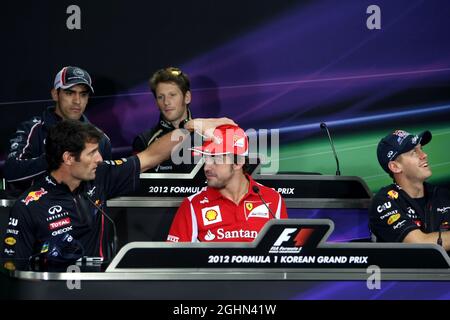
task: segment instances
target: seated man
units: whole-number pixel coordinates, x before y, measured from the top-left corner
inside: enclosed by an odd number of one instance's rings
[[[125,159],[104,162],[99,151],[99,142],[103,135],[91,124],[73,120],[60,121],[50,129],[46,143],[46,157],[48,164],[48,173],[18,198],[10,212],[9,223],[4,237],[2,254],[9,266],[17,261],[27,262],[30,257],[46,249],[43,244],[57,237],[68,234],[83,245],[85,255],[106,258],[111,257],[110,242],[110,238],[105,231],[105,226],[112,222],[103,210],[108,199],[133,192],[139,185],[139,173],[153,167],[169,157],[172,149],[186,137],[187,133],[177,130],[163,137],[142,152]],[[186,124],[185,129],[211,135],[211,131],[218,125],[235,123],[228,119],[203,119],[191,120]]]
[[[150,87],[160,112],[160,118],[158,124],[151,129],[142,133],[135,137],[132,146],[134,154],[140,152],[155,141],[164,135],[178,128],[183,128],[184,124],[192,118],[189,107],[191,100],[190,81],[188,75],[184,73],[178,68],[170,67],[159,70],[153,74],[150,80]],[[180,173],[190,173],[194,166],[192,158],[190,163],[174,163],[170,158],[154,168],[150,169],[150,172],[167,173],[165,172]]]
[[[279,193],[254,181],[245,171],[245,163],[248,158],[248,139],[243,130],[235,126],[225,125],[217,128],[214,132],[215,140],[207,142],[193,150],[204,155],[205,159],[204,171],[206,176],[208,185],[207,189],[185,199],[178,210],[171,226],[167,240],[175,242],[196,242],[253,241],[267,221],[274,219],[287,218],[285,203]]]
[[[381,166],[393,179],[394,183],[381,189],[375,196],[369,209],[369,226],[376,242],[432,243],[437,243],[443,246],[446,251],[450,250],[450,232],[448,232],[450,225],[450,195],[448,190],[435,186],[425,182],[432,174],[427,155],[421,148],[432,140],[432,134],[428,130],[418,135],[414,135],[402,130],[396,130],[381,140],[378,145],[377,152],[378,160]]]
[[[19,195],[32,184],[33,180],[37,180],[45,174],[47,169],[47,163],[45,157],[45,142],[48,131],[51,127],[60,121],[66,119],[78,120],[85,123],[89,122],[87,118],[84,114],[90,95],[94,92],[92,84],[91,78],[87,71],[77,67],[68,66],[61,69],[55,77],[54,83],[51,93],[52,98],[55,102],[55,106],[49,106],[43,113],[41,117],[35,117],[20,124],[14,136],[10,141],[10,147],[9,154],[5,163],[4,173],[10,193],[15,196]],[[100,153],[104,159],[111,159],[111,144],[108,137],[103,132],[99,144]]]

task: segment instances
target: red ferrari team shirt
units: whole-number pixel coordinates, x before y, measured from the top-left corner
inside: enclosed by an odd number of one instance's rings
[[[167,240],[174,242],[249,242],[254,240],[265,223],[271,219],[282,219],[287,218],[287,213],[285,203],[279,193],[272,189],[257,183],[250,176],[246,176],[250,183],[248,192],[238,204],[222,196],[218,190],[213,188],[209,188],[185,199],[178,210],[172,223]],[[266,206],[257,193],[252,190],[255,185],[259,188],[262,197],[268,206]],[[272,213],[269,211],[269,206]]]

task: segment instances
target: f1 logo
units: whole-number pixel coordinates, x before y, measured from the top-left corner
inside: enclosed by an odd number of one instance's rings
[[[291,234],[298,230],[296,229],[298,228],[285,228],[281,234],[276,241],[275,240],[274,246],[279,246],[284,242],[286,242],[290,240],[291,236]]]
[[[312,228],[304,228],[300,229],[294,240],[294,243],[296,247],[300,247],[304,246],[307,241],[310,237],[314,231],[314,229]],[[278,247],[282,244],[286,242],[290,241],[293,235],[298,229],[299,228],[285,228],[273,245],[274,246]]]

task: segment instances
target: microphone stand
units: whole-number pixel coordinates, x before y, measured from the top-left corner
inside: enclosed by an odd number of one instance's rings
[[[330,143],[336,163],[336,167],[337,167],[336,171],[336,175],[339,176],[341,175],[339,162],[338,158],[330,132],[326,124],[327,123],[322,122],[320,125],[320,128],[326,130]]]

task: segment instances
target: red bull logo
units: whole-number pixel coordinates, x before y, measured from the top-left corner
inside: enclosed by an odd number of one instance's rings
[[[30,202],[37,201],[44,195],[48,193],[45,189],[41,188],[40,190],[34,191],[29,192],[25,199],[22,199],[22,202],[26,204],[24,205],[28,205]]]
[[[396,200],[394,199],[398,199],[398,192],[397,192],[394,190],[390,190],[388,193],[388,197],[391,199]]]

